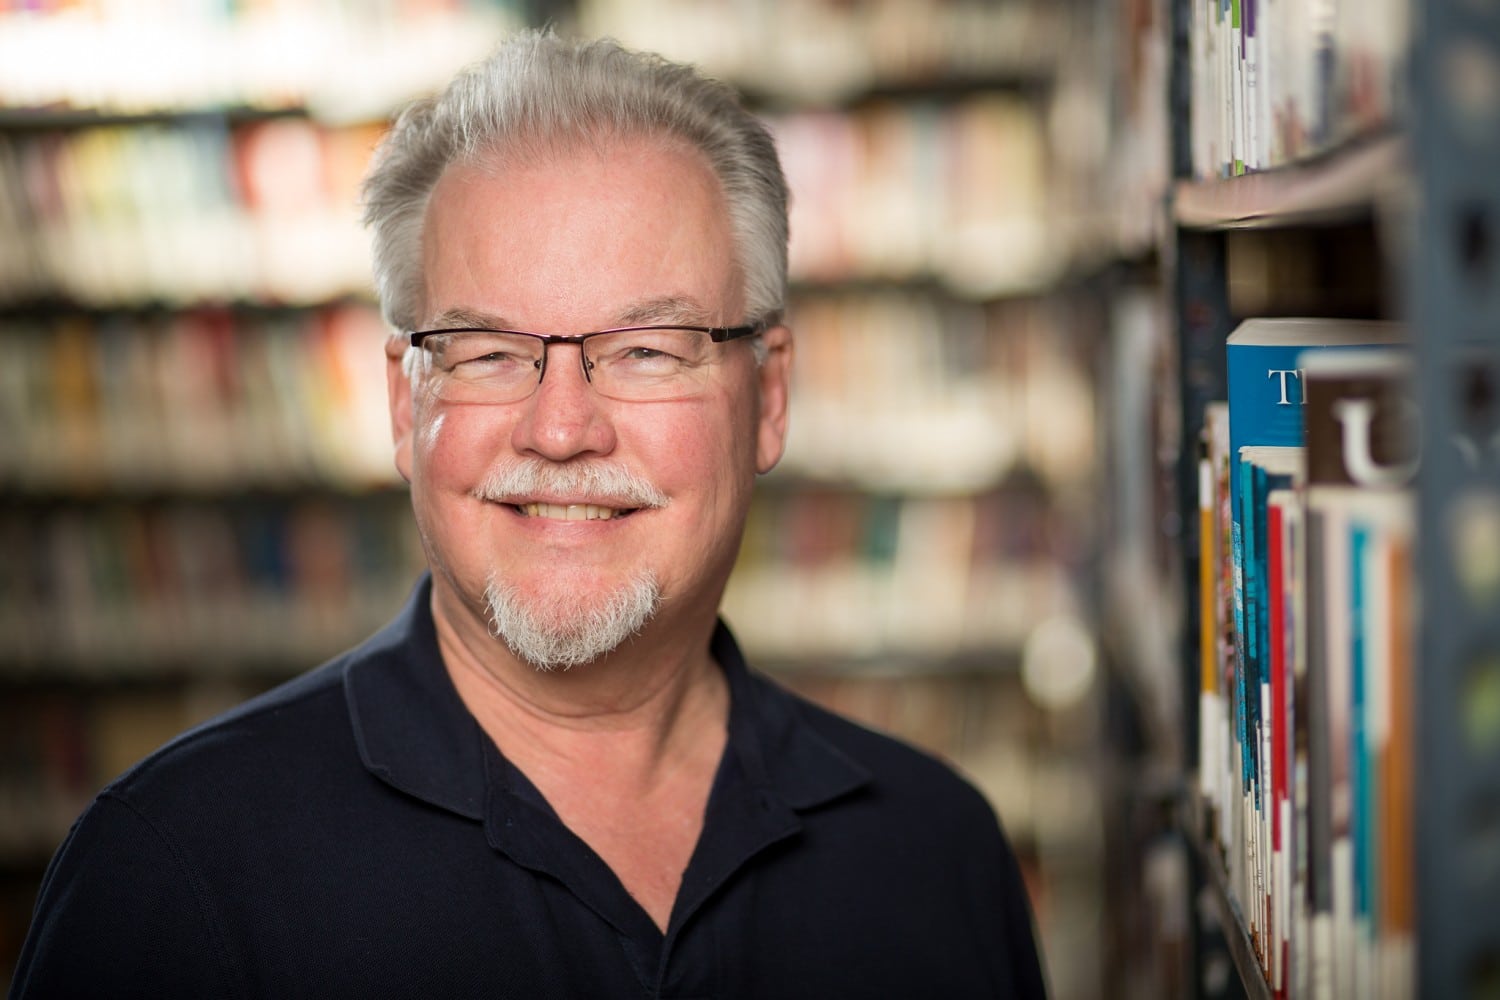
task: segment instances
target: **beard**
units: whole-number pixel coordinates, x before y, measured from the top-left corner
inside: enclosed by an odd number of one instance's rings
[[[517,656],[542,671],[564,670],[602,658],[641,631],[661,605],[660,584],[652,573],[642,570],[604,596],[582,601],[564,579],[554,579],[541,595],[524,598],[515,587],[492,574],[486,582],[484,595],[491,633],[504,641]],[[643,477],[622,466],[603,462],[575,462],[560,464],[534,459],[518,461],[489,475],[474,491],[475,497],[497,503],[523,503],[534,496],[552,494],[569,497],[570,502],[591,503],[620,510],[654,509],[666,506],[670,499]]]
[[[583,604],[572,594],[551,595],[526,602],[514,587],[490,577],[484,594],[492,634],[504,641],[514,654],[540,671],[561,671],[602,658],[636,635],[654,617],[661,603],[660,586],[650,573],[643,571],[590,606]]]

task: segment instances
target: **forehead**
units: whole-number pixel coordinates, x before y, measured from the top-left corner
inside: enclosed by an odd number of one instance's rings
[[[525,155],[490,156],[453,165],[442,175],[429,201],[423,235],[425,314],[461,308],[500,313],[530,325],[603,321],[643,300],[672,300],[700,305],[708,322],[730,322],[739,306],[739,283],[725,201],[716,178],[702,154],[678,142],[645,136],[530,148]]]

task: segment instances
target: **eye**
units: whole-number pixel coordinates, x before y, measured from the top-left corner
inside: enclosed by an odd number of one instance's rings
[[[707,340],[694,330],[664,329],[621,331],[600,337],[592,354],[598,364],[645,371],[667,371],[693,367],[703,362],[703,342]]]
[[[625,348],[621,355],[627,360],[643,362],[677,357],[660,348],[643,345]]]
[[[435,346],[435,361],[440,369],[464,377],[475,377],[529,370],[535,367],[540,357],[539,343],[531,337],[468,332],[451,335]]]

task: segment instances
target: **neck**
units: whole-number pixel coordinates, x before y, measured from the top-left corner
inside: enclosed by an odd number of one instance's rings
[[[443,659],[461,698],[506,758],[532,781],[566,826],[594,850],[662,932],[666,930],[684,872],[701,832],[712,782],[727,741],[728,683],[708,652],[712,619],[697,626],[658,618],[646,633],[597,661],[562,672],[541,672],[519,660],[479,622],[439,599],[434,590],[433,612]]]

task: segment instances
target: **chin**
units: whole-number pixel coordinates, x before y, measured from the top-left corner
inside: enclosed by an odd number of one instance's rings
[[[541,670],[563,670],[603,658],[640,632],[656,614],[661,604],[661,590],[652,574],[641,572],[610,589],[555,588],[551,595],[524,594],[516,587],[492,576],[486,586],[484,597],[492,633],[505,642],[518,657]]]

